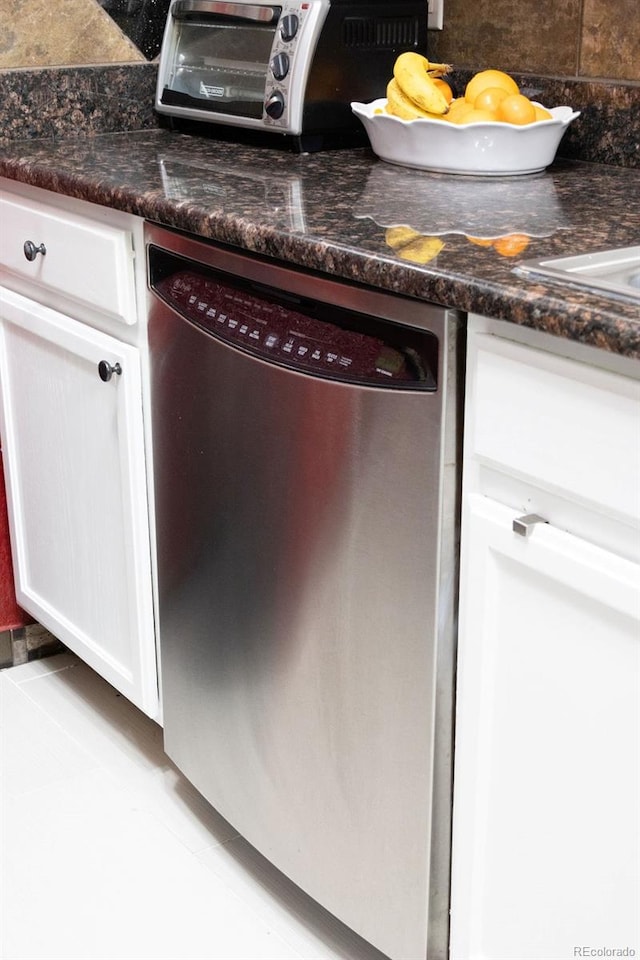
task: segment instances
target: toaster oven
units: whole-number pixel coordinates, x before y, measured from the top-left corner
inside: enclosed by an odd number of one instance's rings
[[[342,140],[346,143],[363,129],[349,107],[352,100],[364,101],[383,96],[398,53],[411,49],[426,52],[426,0],[329,0],[249,0],[171,0],[160,57],[155,108],[159,113],[182,119],[293,137],[300,149],[315,149]]]

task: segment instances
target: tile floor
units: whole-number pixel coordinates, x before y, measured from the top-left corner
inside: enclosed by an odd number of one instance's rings
[[[163,754],[161,729],[74,656],[66,653],[0,671],[0,810],[2,829],[0,848],[0,960],[188,960],[385,960],[379,954],[323,911],[269,865],[200,797]]]

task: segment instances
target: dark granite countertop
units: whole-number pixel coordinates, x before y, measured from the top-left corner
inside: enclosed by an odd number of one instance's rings
[[[376,159],[368,148],[299,155],[279,149],[253,147],[159,129],[59,140],[13,141],[0,146],[0,176],[132,213],[168,226],[352,281],[539,329],[630,357],[640,357],[640,305],[552,283],[532,282],[513,273],[521,260],[633,245],[640,243],[640,172],[636,169],[559,159],[543,174],[519,178],[486,179],[439,175],[396,167]]]

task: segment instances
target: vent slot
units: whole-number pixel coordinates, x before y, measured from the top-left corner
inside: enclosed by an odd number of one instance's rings
[[[416,47],[418,43],[419,24],[417,19],[412,17],[398,18],[375,18],[374,17],[345,18],[343,25],[343,43],[345,47],[355,47],[362,48],[369,47],[377,49],[399,47]]]

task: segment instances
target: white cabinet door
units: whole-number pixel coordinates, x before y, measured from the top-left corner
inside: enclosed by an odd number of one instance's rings
[[[451,918],[451,960],[557,960],[579,956],[576,948],[633,948],[638,955],[640,783],[640,567],[544,523],[525,538],[511,531],[515,512],[481,495],[467,497],[464,521],[460,624]]]
[[[33,285],[39,299],[57,293],[126,324],[134,324],[136,319],[133,249],[131,231],[65,210],[50,206],[39,200],[5,194],[0,196],[0,263],[14,275]],[[23,248],[26,240],[45,251],[36,254],[33,260],[27,260]]]
[[[19,603],[148,715],[157,714],[157,691],[141,396],[139,350],[0,287],[0,381],[3,405],[3,440]],[[98,363],[120,364],[121,372],[105,382],[98,376]]]

